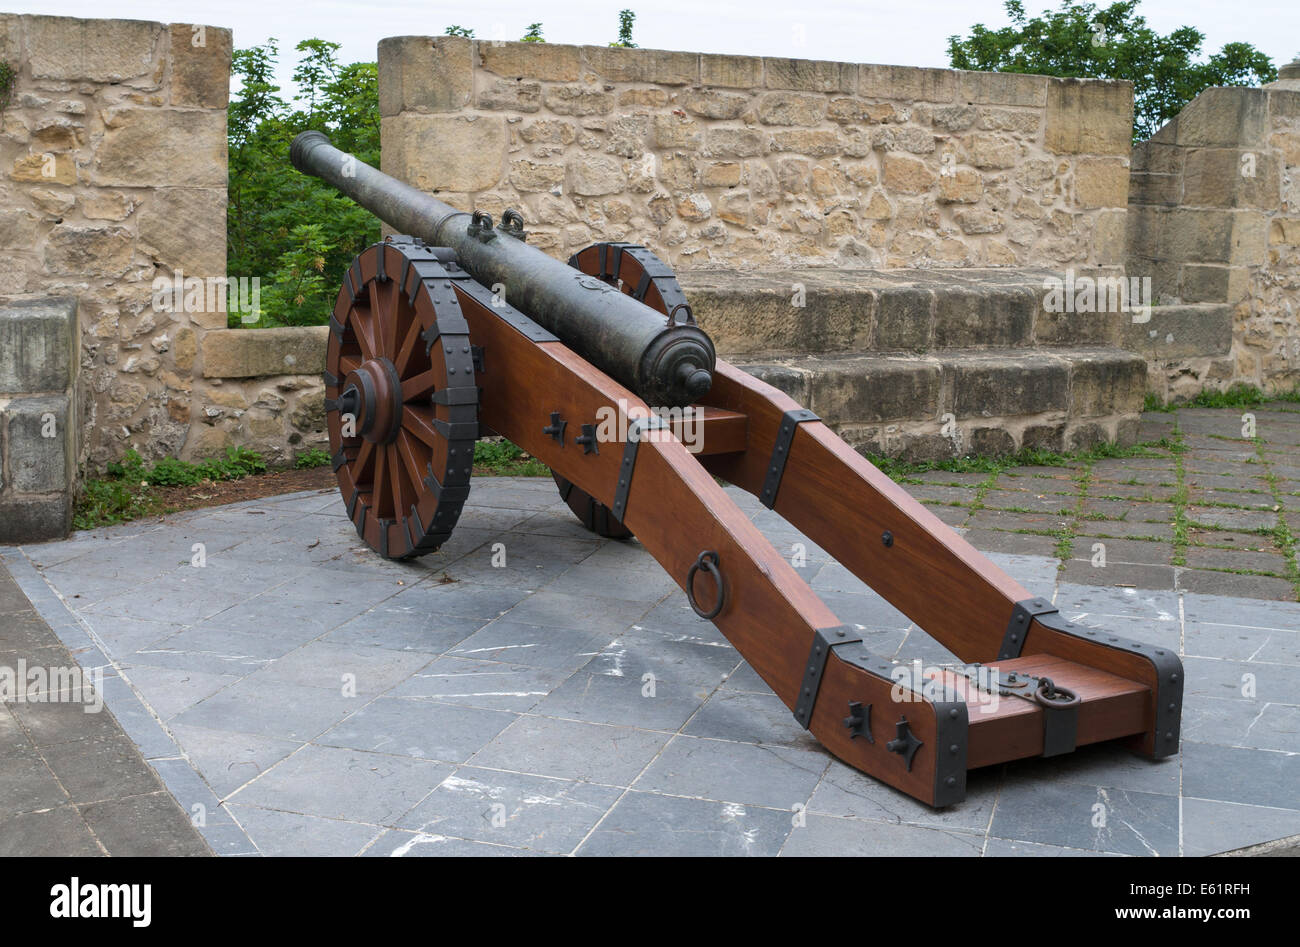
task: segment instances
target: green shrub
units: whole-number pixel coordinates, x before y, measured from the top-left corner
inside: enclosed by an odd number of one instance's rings
[[[330,453],[320,448],[312,448],[297,455],[295,462],[296,469],[307,469],[330,465],[332,463]]]
[[[493,475],[510,476],[548,476],[550,472],[548,467],[508,440],[503,439],[478,441],[475,445],[474,466],[482,472]]]

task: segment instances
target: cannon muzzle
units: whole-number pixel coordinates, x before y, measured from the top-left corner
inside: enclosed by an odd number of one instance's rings
[[[642,397],[652,407],[673,407],[692,404],[710,391],[716,356],[712,341],[694,322],[665,317],[609,283],[583,274],[524,242],[521,218],[508,211],[502,225],[494,226],[486,214],[461,212],[434,197],[385,174],[333,146],[323,133],[308,130],[295,137],[289,153],[294,168],[322,179],[400,232],[418,237],[431,246],[448,247],[455,252],[460,265],[469,275],[554,334],[574,351]]]

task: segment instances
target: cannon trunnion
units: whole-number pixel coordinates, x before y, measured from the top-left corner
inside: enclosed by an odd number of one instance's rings
[[[293,142],[294,165],[326,179],[404,233],[362,251],[346,273],[330,323],[325,384],[333,465],[348,514],[366,543],[387,558],[411,558],[435,550],[451,536],[470,491],[474,441],[486,429],[505,436],[551,467],[563,498],[590,530],[619,540],[633,535],[682,588],[696,614],[713,622],[812,735],[841,760],[934,807],[962,801],[968,770],[1026,757],[1059,755],[1089,743],[1121,739],[1153,759],[1177,753],[1183,673],[1175,652],[1069,622],[1046,600],[1035,598],[788,396],[717,358],[671,271],[644,246],[598,243],[562,264],[527,245],[521,217],[509,211],[498,226],[483,215],[462,213],[367,166],[310,131]],[[832,613],[719,484],[720,479],[750,492],[954,653],[964,663],[919,669],[869,654],[857,629]]]

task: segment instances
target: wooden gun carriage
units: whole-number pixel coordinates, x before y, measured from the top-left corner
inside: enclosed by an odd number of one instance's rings
[[[486,214],[460,212],[332,147],[320,132],[305,132],[292,143],[294,166],[327,181],[403,234],[364,250],[347,271],[330,323],[325,384],[332,463],[349,516],[364,541],[384,557],[404,559],[434,551],[450,536],[469,494],[475,440],[482,429],[500,433],[551,467],[564,500],[588,528],[605,537],[634,536],[684,590],[693,609],[717,627],[808,730],[839,759],[934,807],[963,800],[968,770],[1016,759],[1065,754],[1084,744],[1121,739],[1149,758],[1178,751],[1183,680],[1176,652],[1068,622],[1048,601],[1034,597],[787,395],[717,358],[670,269],[643,246],[597,243],[562,263],[527,245],[521,215],[507,210],[496,226]],[[909,677],[905,667],[869,654],[857,632],[826,606],[723,490],[716,477],[753,494],[966,663]],[[683,414],[666,408],[690,408],[695,444],[683,444]],[[601,437],[600,419],[618,417],[618,439]]]

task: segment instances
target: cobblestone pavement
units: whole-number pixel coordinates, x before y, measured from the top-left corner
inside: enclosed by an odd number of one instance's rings
[[[929,472],[904,478],[908,491],[931,507],[947,524],[968,529],[966,537],[981,550],[1062,558],[1062,582],[1293,601],[1300,590],[1300,572],[1296,557],[1300,542],[1300,403],[1275,402],[1249,410],[1193,409],[1143,415],[1140,438],[1144,442],[1165,442],[1169,447],[1143,451],[1145,456],[1105,459],[1063,467],[1019,467],[996,473]],[[1253,423],[1255,436],[1243,436]]]
[[[454,538],[440,552],[408,565],[385,562],[360,545],[334,492],[295,494],[77,535],[67,542],[0,551],[18,584],[85,667],[106,667],[106,703],[184,809],[209,813],[200,831],[218,854],[451,855],[595,854],[1198,855],[1300,835],[1300,617],[1291,531],[1300,534],[1300,414],[1283,405],[1255,410],[1259,440],[1242,439],[1240,411],[1187,411],[1145,418],[1146,437],[1168,437],[1172,447],[1146,456],[978,475],[928,473],[910,488],[1035,594],[1051,597],[1069,619],[1181,650],[1188,673],[1182,751],[1155,763],[1110,745],[973,772],[965,803],[936,812],[839,763],[796,725],[790,713],[637,544],[600,540],[580,528],[547,479],[477,479]],[[805,578],[843,620],[861,625],[871,650],[900,660],[951,661],[946,651],[809,542]],[[780,549],[804,539],[747,495],[730,491]],[[654,698],[642,696],[646,672],[656,675]],[[492,565],[495,543],[504,544],[505,566]]]

